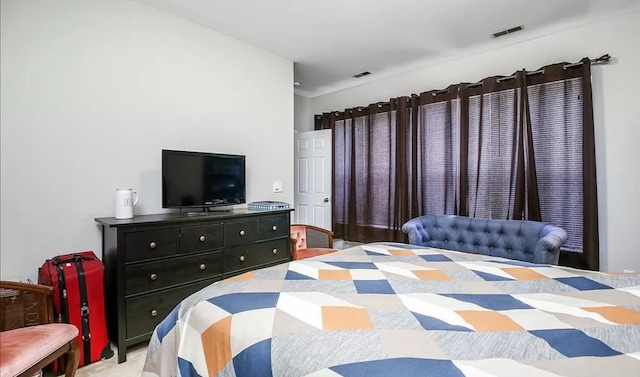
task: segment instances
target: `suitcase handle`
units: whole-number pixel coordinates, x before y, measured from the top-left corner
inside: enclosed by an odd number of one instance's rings
[[[81,260],[88,261],[97,260],[97,258],[93,258],[77,254],[73,253],[75,254],[71,254],[71,257],[62,259],[57,256],[53,258],[53,264],[56,265],[67,263],[71,263],[71,262],[75,263],[78,261],[83,261]]]

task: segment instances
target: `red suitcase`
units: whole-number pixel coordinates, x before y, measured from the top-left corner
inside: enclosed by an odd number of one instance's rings
[[[104,265],[91,250],[70,254],[60,255],[46,261],[39,270],[38,283],[54,287],[54,314],[58,322],[70,323],[75,325],[80,331],[77,339],[80,350],[80,366],[113,356],[108,338],[105,314],[104,285]],[[54,372],[65,369],[63,357],[52,364]]]

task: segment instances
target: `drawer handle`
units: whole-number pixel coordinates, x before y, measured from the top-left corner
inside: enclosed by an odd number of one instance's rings
[[[245,231],[243,230],[242,230],[239,232],[240,236],[244,236],[245,235]]]
[[[200,241],[203,242],[204,242],[206,238],[205,237],[204,235],[201,235],[199,238]]]
[[[158,313],[156,309],[152,309],[150,313],[152,317],[156,317],[158,314]]]
[[[244,256],[240,256],[239,258],[240,262],[244,262],[245,261],[245,257]]]
[[[149,245],[149,246],[151,249],[155,249],[157,245],[156,242],[151,242]]]
[[[199,270],[204,270],[206,269],[206,265],[203,263],[204,264],[200,264],[199,268],[201,269]]]
[[[276,231],[277,229],[277,225],[273,225],[272,228],[273,231]]]
[[[277,254],[277,250],[275,247],[272,251],[273,254]]]
[[[157,278],[157,274],[153,273],[150,275],[150,280],[155,281]]]

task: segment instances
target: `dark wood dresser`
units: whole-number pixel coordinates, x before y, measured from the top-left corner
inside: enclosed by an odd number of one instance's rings
[[[105,296],[109,337],[118,347],[118,363],[125,362],[127,347],[148,340],[156,326],[181,300],[200,289],[216,281],[247,271],[289,261],[291,257],[289,234],[291,209],[267,211],[240,209],[229,212],[214,212],[203,215],[171,214],[142,215],[126,220],[111,218],[96,218],[95,221],[102,225],[102,260],[105,266]]]

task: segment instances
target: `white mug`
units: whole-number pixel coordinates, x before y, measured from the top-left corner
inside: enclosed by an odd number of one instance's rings
[[[133,218],[133,206],[137,203],[138,199],[138,194],[130,188],[116,188],[116,195],[115,218],[118,219],[128,219]]]

